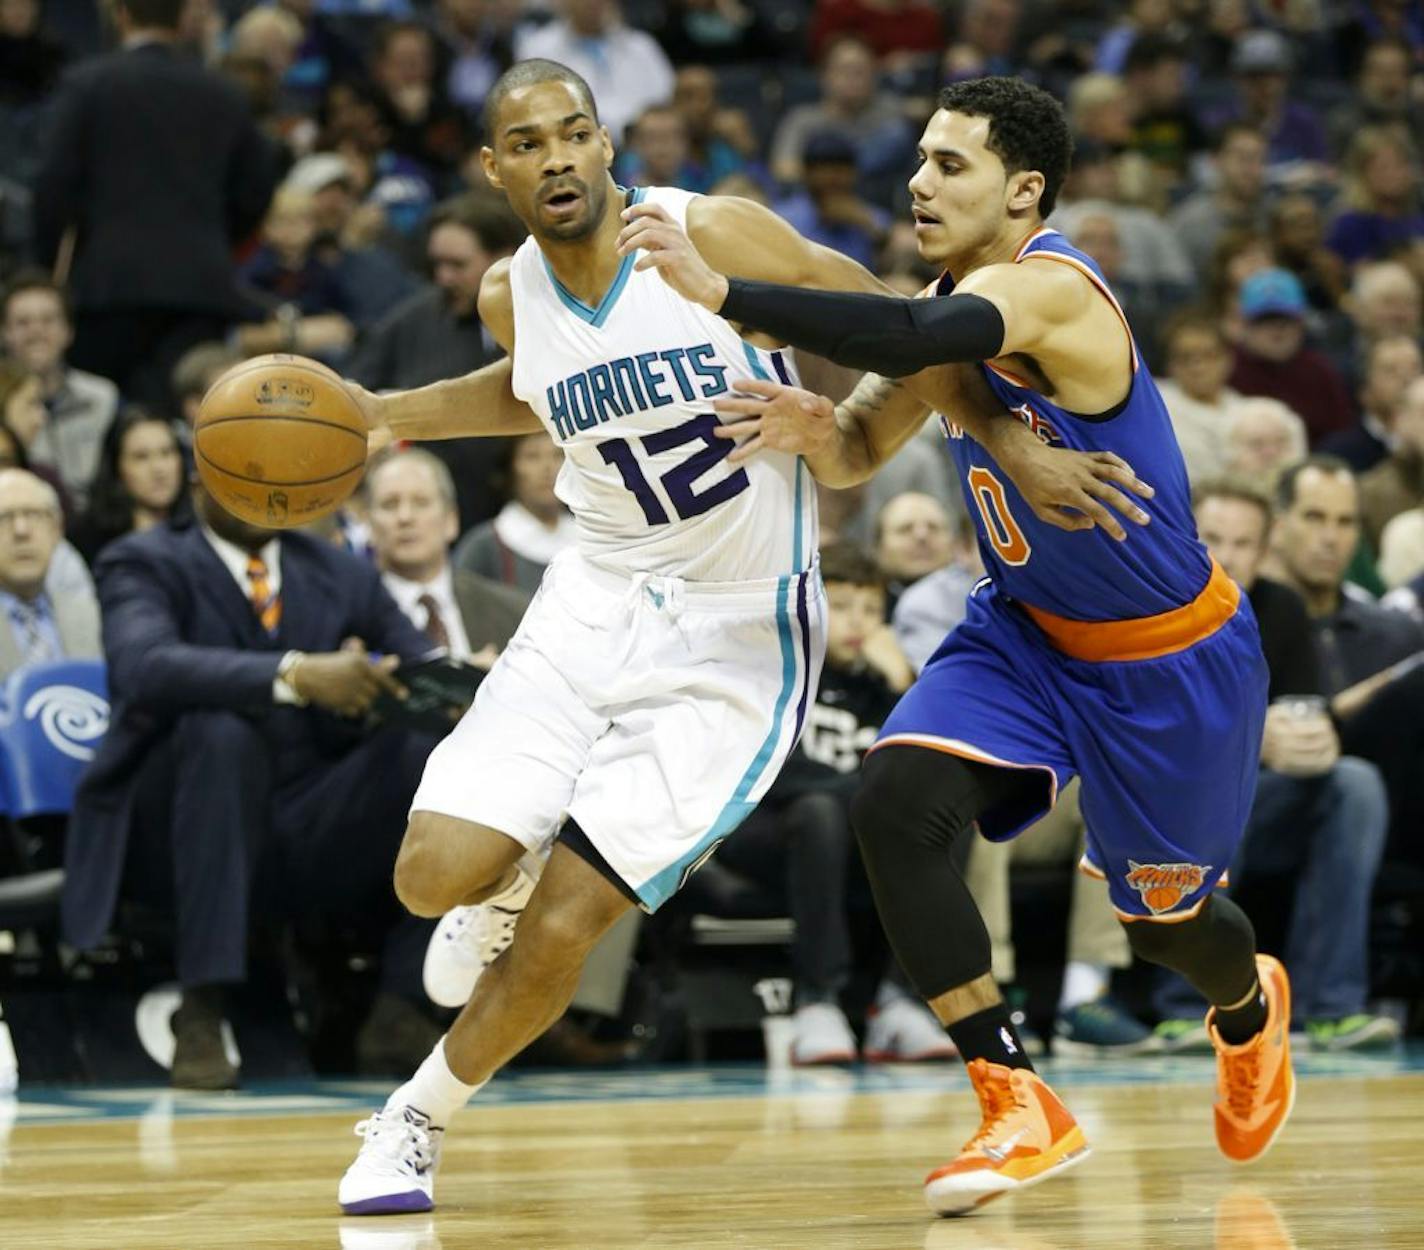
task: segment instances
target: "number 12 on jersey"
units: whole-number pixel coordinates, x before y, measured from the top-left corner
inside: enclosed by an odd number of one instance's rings
[[[625,487],[634,495],[650,525],[668,524],[671,518],[644,473],[632,443],[639,442],[650,457],[687,444],[700,442],[705,445],[657,478],[679,519],[686,520],[700,515],[740,493],[750,485],[745,469],[741,469],[700,492],[695,487],[696,481],[726,458],[734,448],[732,440],[716,438],[713,432],[720,423],[714,413],[704,413],[681,425],[635,439],[611,439],[601,444],[598,450],[604,461],[617,470]]]

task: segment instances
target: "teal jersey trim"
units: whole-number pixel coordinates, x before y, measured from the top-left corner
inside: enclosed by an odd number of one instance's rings
[[[750,344],[743,340],[744,351],[751,371],[756,379],[769,381],[773,380],[766,370],[760,359],[756,349]]]
[[[573,295],[556,276],[546,256],[541,253],[544,266],[557,295],[566,308],[576,316],[596,328],[600,328],[610,315],[630,277],[636,260],[636,254],[628,255],[621,264],[613,282],[596,307],[591,306]],[[633,190],[632,203],[642,203],[645,193],[645,187]]]
[[[701,859],[709,855],[758,805],[749,796],[773,759],[782,736],[782,724],[788,705],[797,683],[797,666],[790,610],[790,589],[794,580],[789,577],[778,578],[776,618],[782,662],[782,684],[774,708],[770,730],[757,753],[733,793],[708,832],[690,853],[658,873],[635,890],[648,911],[654,911],[669,899],[680,887],[684,874]]]

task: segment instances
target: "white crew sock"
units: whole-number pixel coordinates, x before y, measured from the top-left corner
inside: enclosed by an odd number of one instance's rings
[[[486,1082],[473,1085],[460,1081],[451,1071],[445,1057],[445,1040],[443,1036],[410,1080],[393,1092],[387,1101],[386,1107],[409,1106],[425,1114],[429,1119],[432,1127],[443,1128],[447,1126],[451,1118]]]
[[[1107,992],[1111,971],[1106,965],[1074,960],[1067,963],[1063,981],[1059,1005],[1059,1012],[1065,1012],[1085,1003],[1101,997]]]

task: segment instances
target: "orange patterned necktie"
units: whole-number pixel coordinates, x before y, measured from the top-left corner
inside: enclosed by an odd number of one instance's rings
[[[267,565],[261,558],[253,554],[249,558],[247,570],[250,586],[250,597],[254,611],[269,636],[275,636],[281,619],[282,609],[280,597],[272,593]]]

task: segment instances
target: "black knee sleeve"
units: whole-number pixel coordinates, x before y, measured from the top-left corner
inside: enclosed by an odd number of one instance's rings
[[[1006,770],[984,766],[927,748],[896,745],[873,752],[864,763],[861,787],[852,803],[851,817],[881,919],[901,966],[921,995],[928,999],[976,979],[991,970],[991,951],[988,933],[963,880],[954,852],[962,851],[977,814],[1013,793],[1013,776]]]
[[[1133,952],[1143,959],[1179,972],[1212,1004],[1227,1004],[1239,1000],[1249,989],[1256,976],[1254,928],[1243,910],[1223,894],[1212,894],[1195,918],[1178,923],[1139,921],[1124,925]]]

